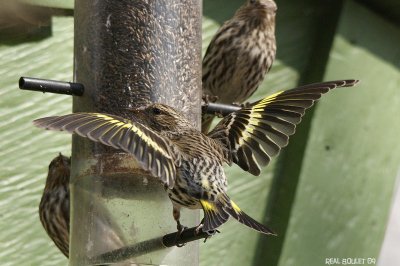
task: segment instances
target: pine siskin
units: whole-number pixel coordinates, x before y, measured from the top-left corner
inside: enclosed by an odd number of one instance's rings
[[[52,239],[55,244],[67,258],[69,255],[69,232],[70,210],[69,188],[70,170],[70,158],[64,156],[60,153],[57,157],[52,160],[50,164],[45,186],[39,207],[39,212],[40,220],[49,237]]]
[[[247,226],[265,234],[274,234],[272,230],[254,220],[243,212],[227,195],[227,182],[223,167],[224,163],[231,164],[232,162],[254,175],[260,175],[260,167],[268,164],[271,158],[279,153],[280,149],[288,144],[289,136],[295,133],[295,128],[308,108],[325,93],[337,87],[350,87],[356,84],[358,80],[341,80],[307,85],[286,91],[275,93],[223,118],[207,136],[203,134],[171,107],[157,103],[132,110],[132,121],[115,115],[95,113],[77,113],[61,116],[47,117],[35,120],[34,124],[39,127],[52,130],[64,130],[130,153],[138,160],[143,168],[162,181],[173,204],[173,215],[179,231],[184,229],[179,220],[181,207],[192,209],[204,209],[204,218],[198,229],[206,232],[213,231],[232,217]]]
[[[203,74],[202,78],[203,86],[203,94],[205,98],[217,98],[217,101],[225,104],[242,103],[250,97],[256,90],[271,67],[275,58],[276,51],[275,30],[275,15],[277,7],[273,0],[247,0],[245,4],[238,9],[233,18],[224,23],[213,38],[210,43],[203,60]],[[202,130],[204,134],[208,131],[214,116],[210,114],[204,114],[202,118]]]
[[[39,212],[40,220],[46,232],[63,254],[68,258],[69,256],[70,206],[70,187],[69,189],[71,159],[61,154],[52,160],[50,164],[45,186],[39,207]],[[113,249],[122,247],[126,241],[122,238],[122,232],[120,232],[118,227],[114,224],[108,211],[99,201],[93,201],[91,206],[94,211],[94,230],[97,230],[92,234],[94,242],[101,243],[102,248],[107,249]],[[96,238],[98,231],[102,233],[100,239]]]

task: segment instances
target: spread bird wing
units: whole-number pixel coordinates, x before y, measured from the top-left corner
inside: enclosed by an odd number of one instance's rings
[[[47,117],[38,119],[33,122],[35,126],[51,130],[55,130],[66,131],[115,148],[123,150],[133,155],[145,170],[149,171],[155,176],[161,179],[162,182],[172,189],[176,174],[176,165],[179,165],[180,161],[179,155],[174,148],[172,143],[167,139],[160,136],[153,130],[138,122],[133,122],[118,116],[98,113],[75,113],[62,116]]]
[[[226,156],[228,161],[232,161],[238,165],[244,170],[249,172],[254,175],[260,175],[260,167],[268,164],[273,156],[277,155],[281,149],[287,145],[289,140],[289,136],[295,133],[296,125],[300,123],[306,109],[310,108],[322,95],[335,88],[340,87],[351,87],[358,83],[358,80],[339,80],[326,82],[311,84],[295,88],[290,90],[278,92],[256,102],[245,108],[230,114],[222,119],[212,131],[207,135],[210,137],[220,141],[227,150]]]

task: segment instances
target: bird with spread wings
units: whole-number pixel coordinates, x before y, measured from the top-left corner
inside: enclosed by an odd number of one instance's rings
[[[75,113],[67,115],[41,118],[34,121],[35,125],[44,129],[66,131],[124,151],[132,155],[142,167],[162,182],[173,205],[173,215],[179,231],[185,230],[180,221],[180,208],[185,207],[191,209],[204,209],[204,218],[197,229],[206,232],[212,232],[232,217],[241,223],[264,234],[275,234],[272,230],[247,215],[227,195],[227,180],[223,167],[225,163],[229,165],[234,163],[244,170],[254,175],[259,175],[262,167],[267,165],[289,141],[289,136],[295,133],[296,125],[300,123],[303,115],[322,95],[333,89],[340,87],[353,87],[359,80],[339,80],[306,85],[285,91],[275,93],[226,116],[205,136],[180,114],[170,106],[156,103],[132,110],[132,119],[127,119],[114,115],[98,113]]]

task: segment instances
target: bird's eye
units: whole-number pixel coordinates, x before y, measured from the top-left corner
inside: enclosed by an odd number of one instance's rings
[[[153,114],[157,115],[161,114],[161,110],[159,108],[155,107],[152,109]]]
[[[250,0],[251,5],[252,4],[255,4],[256,2],[256,0]]]

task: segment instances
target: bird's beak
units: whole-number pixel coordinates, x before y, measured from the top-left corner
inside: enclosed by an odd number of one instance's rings
[[[135,107],[137,108],[130,107],[124,108],[124,109],[134,113],[138,113],[144,110],[146,108],[143,106],[139,107]]]

